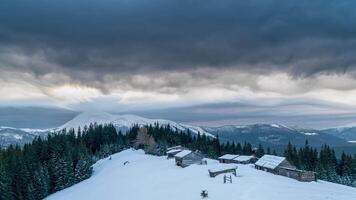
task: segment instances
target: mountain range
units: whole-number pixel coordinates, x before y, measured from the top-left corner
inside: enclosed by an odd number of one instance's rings
[[[49,133],[65,129],[83,127],[91,123],[104,124],[113,124],[118,131],[126,132],[131,127],[136,124],[141,125],[147,125],[157,123],[161,125],[169,125],[173,128],[183,131],[189,131],[194,134],[204,134],[210,137],[218,137],[223,142],[231,141],[240,142],[249,142],[255,146],[261,144],[265,146],[278,147],[285,147],[289,141],[298,146],[304,145],[307,139],[310,145],[317,147],[326,144],[336,147],[356,148],[356,144],[349,142],[356,140],[356,127],[350,127],[321,130],[309,129],[290,127],[278,124],[256,124],[243,126],[229,125],[218,127],[205,127],[195,126],[164,119],[150,119],[134,115],[117,115],[104,112],[83,112],[65,123],[55,128],[41,129],[18,128],[6,127],[0,127],[0,146],[6,147],[12,144],[17,144],[21,145],[30,142],[36,137],[41,136],[45,136]]]

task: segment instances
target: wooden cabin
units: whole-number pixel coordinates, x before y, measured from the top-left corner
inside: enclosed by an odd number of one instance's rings
[[[278,174],[284,176],[289,177],[295,179],[299,181],[308,182],[316,181],[316,174],[315,172],[302,170],[296,169],[292,169],[284,167],[280,167],[278,171]]]
[[[167,151],[179,149],[181,149],[185,148],[180,145],[177,146],[175,146],[167,148]]]
[[[192,164],[203,164],[203,159],[204,157],[200,152],[196,151],[187,150],[183,150],[175,155],[175,161],[177,166],[186,167]]]
[[[255,164],[255,168],[261,170],[262,170],[279,175],[285,176],[291,178],[301,181],[307,182],[316,181],[316,173],[314,172],[309,171],[299,170],[288,162],[285,157],[282,157],[270,155],[264,155],[263,157],[258,160]]]
[[[265,155],[259,159],[255,164],[255,168],[261,170],[276,174],[278,174],[278,170],[280,167],[284,167],[292,169],[296,169],[296,167],[292,165],[287,161],[285,157],[281,157],[272,155]]]
[[[240,155],[242,156],[239,156],[233,159],[233,163],[242,164],[248,164],[255,163],[258,159],[253,155],[248,156],[244,155]]]
[[[185,149],[185,148],[179,145],[180,146],[176,146],[168,148],[167,149],[166,153],[167,155],[167,159],[174,158],[174,156]]]
[[[226,154],[218,158],[219,162],[222,163],[234,163],[233,159],[239,156],[240,155],[230,154]]]

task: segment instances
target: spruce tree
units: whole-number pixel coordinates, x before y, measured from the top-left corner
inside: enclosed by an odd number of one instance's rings
[[[264,150],[261,144],[260,143],[256,152],[256,156],[260,158],[261,157],[265,154],[264,151]]]
[[[0,200],[11,200],[13,199],[11,191],[11,182],[10,178],[5,170],[5,167],[0,162]]]

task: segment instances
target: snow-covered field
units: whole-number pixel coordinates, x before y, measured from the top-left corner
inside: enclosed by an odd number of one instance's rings
[[[207,190],[209,195],[209,200],[323,200],[356,200],[356,188],[349,187],[322,181],[307,183],[301,182],[281,176],[275,175],[254,169],[252,165],[238,165],[238,177],[233,177],[233,184],[223,184],[223,174],[211,179],[208,175],[208,169],[215,168],[224,164],[219,164],[214,160],[208,160],[208,165],[193,165],[184,169],[174,165],[174,159],[168,160],[164,157],[145,155],[143,151],[126,150],[112,156],[112,160],[106,159],[98,161],[94,166],[94,173],[91,178],[71,187],[47,197],[48,200],[103,200],[107,199],[124,200],[194,200],[201,199],[200,194],[201,190]],[[124,165],[127,160],[128,164]]]

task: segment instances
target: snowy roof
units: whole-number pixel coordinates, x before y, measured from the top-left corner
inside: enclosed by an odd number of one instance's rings
[[[239,156],[239,155],[230,154],[226,154],[218,158],[221,159],[226,159],[231,160]]]
[[[175,155],[175,157],[182,158],[191,153],[193,152],[189,150],[184,150]]]
[[[285,159],[286,158],[282,157],[271,155],[265,155],[259,159],[255,164],[255,165],[271,169],[274,169],[284,161]]]
[[[174,149],[170,150],[166,152],[167,154],[172,153],[180,152],[183,150],[181,149]]]
[[[180,145],[176,146],[175,146],[167,148],[168,151],[171,150],[175,149],[179,149],[183,147]]]
[[[242,155],[243,156],[239,156],[233,159],[234,160],[242,162],[247,161],[248,161],[253,158],[255,157],[251,155],[252,156],[248,156]]]
[[[214,168],[209,169],[210,172],[216,172],[232,169],[236,169],[238,168],[236,164],[219,164],[219,165],[212,167]]]

